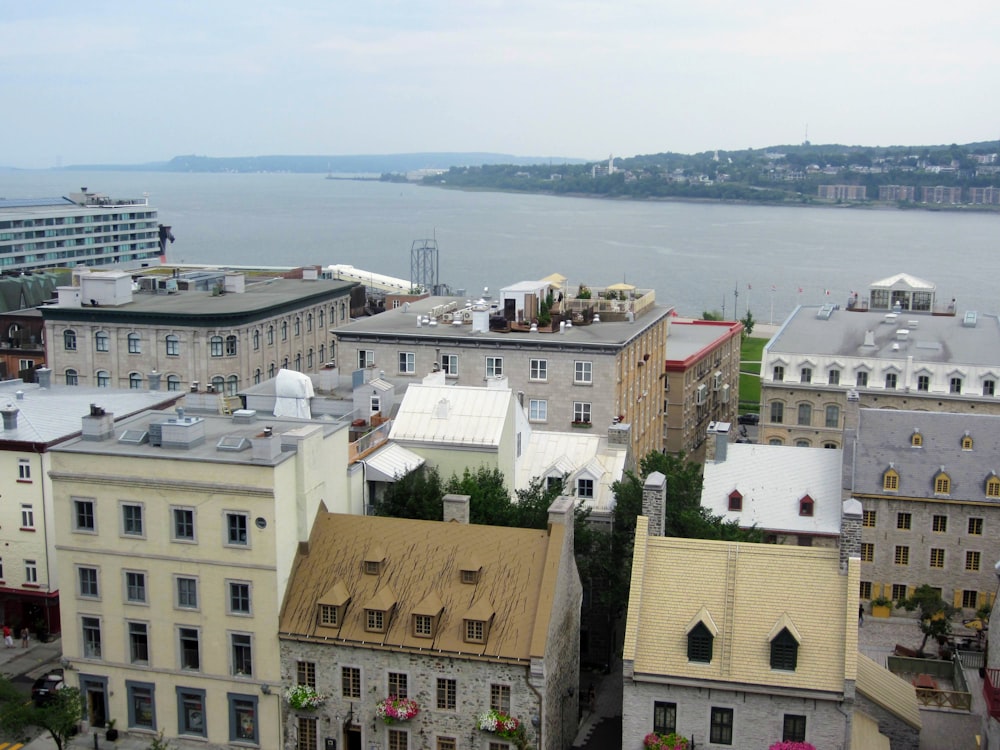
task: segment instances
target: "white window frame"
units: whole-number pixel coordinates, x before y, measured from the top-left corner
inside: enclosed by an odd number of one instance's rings
[[[529,360],[529,380],[537,382],[547,382],[547,359],[533,358]]]
[[[204,671],[204,660],[201,647],[203,642],[201,629],[199,626],[184,624],[186,625],[178,625],[175,630],[175,640],[177,651],[177,661],[178,669],[185,672],[199,673]],[[184,631],[193,631],[197,640],[197,659],[198,663],[197,667],[184,666],[184,649],[182,645],[182,635]]]
[[[110,335],[105,331],[99,331],[95,333],[95,351],[98,352],[105,353],[110,351]]]
[[[573,422],[582,423],[592,423],[592,404],[589,402],[583,402],[575,401],[573,404]]]
[[[415,353],[411,351],[398,351],[398,372],[401,374],[415,374]]]
[[[254,674],[254,638],[252,633],[243,631],[229,631],[227,639],[229,654],[229,674],[234,677],[241,678],[252,678]],[[240,648],[246,648],[248,653],[250,672],[237,672],[236,663],[236,650],[237,648],[236,639],[247,639],[247,643],[240,643]]]
[[[103,655],[103,626],[102,619],[95,615],[85,614],[81,614],[80,618],[81,636],[81,654],[83,658],[97,660],[102,659]],[[96,642],[92,639],[87,638],[87,632],[96,633]],[[88,645],[92,646],[96,644],[96,650],[92,650],[88,653]]]
[[[31,464],[30,459],[20,458],[18,460],[18,480],[16,481],[29,483],[32,481],[31,476]]]
[[[529,413],[528,415],[529,421],[536,422],[547,422],[547,399],[529,399]]]
[[[503,356],[486,356],[486,378],[503,377]]]
[[[37,560],[33,559],[27,559],[24,561],[25,569],[25,584],[37,584],[38,582]]]
[[[443,354],[441,358],[441,367],[447,377],[458,377],[459,373],[459,356],[456,354]]]
[[[29,529],[31,530],[35,530],[35,522],[34,518],[33,505],[29,503],[22,503],[20,507],[21,521],[21,530]]]
[[[375,367],[375,354],[374,350],[360,349],[358,351],[358,369],[365,369]]]
[[[125,630],[126,640],[126,654],[129,663],[142,666],[149,666],[151,662],[152,645],[151,641],[149,623],[144,621],[126,620],[126,626]],[[143,631],[142,635],[145,639],[146,659],[136,659],[133,648],[133,626],[141,627]]]
[[[578,361],[574,361],[574,385],[593,385],[593,361]]]

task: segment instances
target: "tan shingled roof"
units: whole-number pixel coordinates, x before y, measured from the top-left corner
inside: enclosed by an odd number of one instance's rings
[[[859,652],[856,685],[857,692],[894,715],[915,729],[921,729],[921,717],[915,689],[911,684],[879,665],[873,660]]]
[[[563,537],[562,525],[553,525],[551,534],[547,531],[376,517],[321,513],[314,524],[308,554],[298,553],[280,619],[280,636],[319,638],[326,642],[442,652],[509,660],[527,660],[543,653],[532,653],[545,644],[533,635],[546,631],[555,582],[551,569],[558,566]],[[317,627],[317,605],[329,596],[335,582],[344,586],[351,599],[340,629]],[[385,634],[365,631],[364,607],[385,600],[388,591],[396,605]],[[494,612],[485,644],[464,642],[463,621],[471,613]],[[439,604],[443,607],[432,640],[412,635],[411,615],[427,614]],[[384,550],[385,561],[381,575],[365,575],[363,562],[376,547]],[[478,584],[461,584],[461,569],[472,559],[482,566]]]

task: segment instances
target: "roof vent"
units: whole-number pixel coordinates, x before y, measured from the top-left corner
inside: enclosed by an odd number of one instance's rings
[[[915,319],[909,319],[906,324],[908,328],[912,329],[918,327],[919,320]]]
[[[897,313],[889,313],[884,316],[883,323],[886,324],[894,324],[899,317]]]
[[[965,327],[970,328],[974,328],[977,326],[978,314],[976,311],[967,311],[964,315],[962,326]]]
[[[900,341],[904,341],[908,339],[909,330],[905,328],[901,328],[896,330],[896,339]]]
[[[832,315],[834,311],[835,307],[833,304],[824,304],[818,311],[816,315],[817,319],[828,320]]]
[[[869,330],[865,332],[863,347],[875,347],[874,332]]]

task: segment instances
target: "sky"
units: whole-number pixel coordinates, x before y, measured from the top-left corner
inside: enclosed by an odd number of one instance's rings
[[[517,155],[595,159],[670,151],[686,153],[810,142],[871,146],[966,143],[1000,138],[1000,83],[995,62],[1000,51],[1000,4],[993,0],[956,0],[945,5],[892,0],[840,0],[834,3],[773,0],[291,0],[287,3],[230,0],[123,3],[0,0],[0,167],[41,168],[79,164],[135,164],[190,154],[212,156],[381,154],[438,151],[486,151]]]

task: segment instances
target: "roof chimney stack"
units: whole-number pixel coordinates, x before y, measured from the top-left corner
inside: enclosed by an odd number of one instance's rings
[[[2,414],[3,425],[4,431],[9,431],[17,429],[18,423],[18,417],[19,409],[12,404],[8,404],[0,410],[0,414]]]

